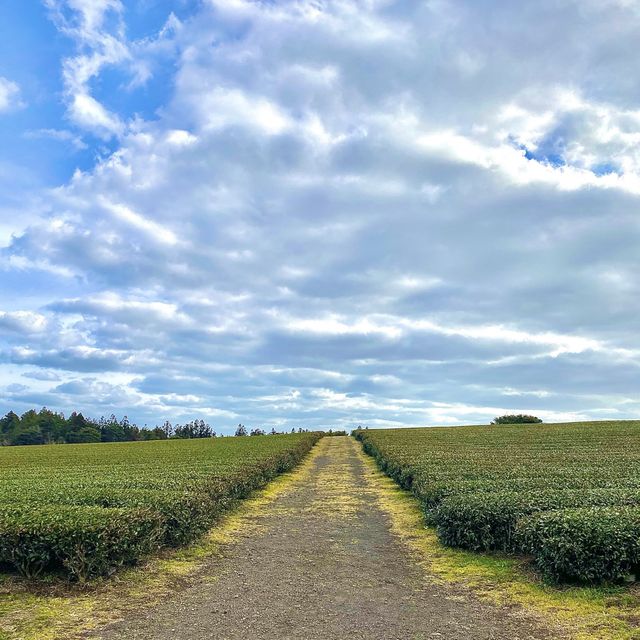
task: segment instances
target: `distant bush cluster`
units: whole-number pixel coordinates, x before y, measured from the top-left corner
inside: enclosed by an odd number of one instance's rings
[[[269,434],[270,435],[275,435],[284,434],[288,432],[278,432],[274,427],[268,432],[260,428],[256,428],[249,430],[242,424],[239,424],[235,431],[234,435],[237,437],[248,436],[260,436]],[[311,430],[307,428],[298,427],[300,428],[292,428],[290,432],[292,434],[297,433],[301,434],[303,433],[318,432],[318,430]],[[326,436],[330,436],[347,435],[346,431],[334,431],[332,428],[327,431],[321,432]]]
[[[495,425],[502,424],[523,424],[542,423],[543,421],[539,418],[535,416],[522,414],[510,414],[497,417],[490,423]]]

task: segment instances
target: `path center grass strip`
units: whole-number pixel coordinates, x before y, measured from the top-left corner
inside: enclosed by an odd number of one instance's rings
[[[541,573],[552,581],[596,584],[600,582],[634,580],[640,573],[640,421],[557,424],[376,430],[364,430],[355,432],[366,452],[373,456],[382,470],[415,495],[423,506],[427,523],[433,525],[443,544],[473,551],[497,550],[530,556]]]
[[[81,445],[14,447],[0,449],[0,561],[30,578],[54,572],[80,582],[98,576],[107,575],[122,566],[133,564],[163,546],[177,546],[191,541],[206,531],[231,504],[298,463],[322,435],[317,433],[272,436]]]

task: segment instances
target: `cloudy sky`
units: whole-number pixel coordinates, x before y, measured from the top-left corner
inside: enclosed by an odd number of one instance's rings
[[[224,432],[240,421],[252,426],[375,426],[482,423],[505,411],[532,412],[548,420],[627,418],[640,416],[640,1],[630,0],[26,0],[0,3],[0,271],[0,412],[45,406],[97,416],[113,412],[147,424],[202,417]]]

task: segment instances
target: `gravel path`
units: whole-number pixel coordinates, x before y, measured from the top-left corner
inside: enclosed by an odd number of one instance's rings
[[[192,584],[162,604],[93,634],[91,638],[138,640],[321,640],[365,639],[370,640],[459,640],[539,640],[552,637],[520,616],[477,600],[471,594],[430,581],[424,570],[412,562],[405,547],[392,536],[386,516],[376,504],[373,474],[366,468],[358,444],[348,437],[324,438],[315,449],[310,463],[273,502],[255,510],[243,535],[224,548],[222,558],[212,559],[207,571]]]

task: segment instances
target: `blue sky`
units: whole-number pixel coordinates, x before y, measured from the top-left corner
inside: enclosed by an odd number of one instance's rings
[[[253,426],[377,426],[482,423],[503,412],[532,412],[548,420],[630,418],[639,416],[640,314],[640,88],[635,67],[640,33],[640,5],[633,0],[430,1],[66,0],[28,0],[0,5],[0,232],[0,412],[46,406],[60,410],[80,409],[93,416],[114,412],[148,424],[202,417],[224,432],[240,422]]]

